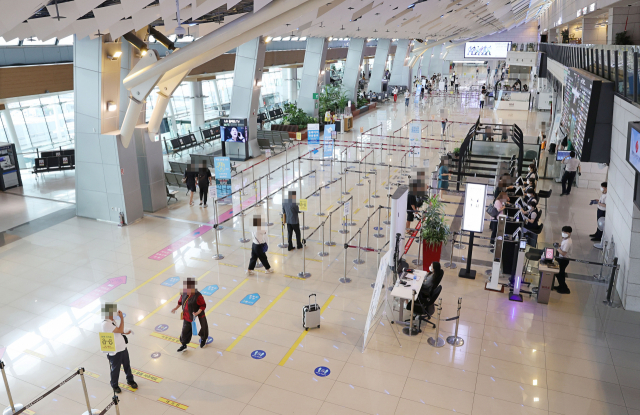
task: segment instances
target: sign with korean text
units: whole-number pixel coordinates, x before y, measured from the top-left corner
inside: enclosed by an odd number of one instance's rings
[[[304,212],[308,211],[308,199],[300,199],[299,202],[299,210]]]
[[[115,337],[114,333],[103,332],[99,332],[100,343],[100,347],[102,352],[116,352]]]
[[[221,197],[225,197],[231,193],[231,166],[229,157],[214,157],[214,171],[216,182],[217,194]]]

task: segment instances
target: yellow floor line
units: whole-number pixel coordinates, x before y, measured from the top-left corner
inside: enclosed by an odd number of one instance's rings
[[[245,283],[247,282],[247,279],[245,279],[233,289],[219,301],[205,313],[205,316],[207,316],[212,312],[226,300]]]
[[[161,271],[140,285],[130,291],[121,297],[116,300],[115,303],[119,303],[122,300],[142,287],[146,285],[171,268],[174,267],[174,263]]]
[[[330,205],[327,209],[324,210],[328,210],[327,211],[331,209],[334,205]]]
[[[266,314],[281,298],[289,289],[289,287],[285,287],[285,289],[265,308],[253,321],[234,341],[225,351],[231,351],[237,344]]]
[[[280,362],[279,365],[283,367],[295,350],[299,347],[299,345],[309,332],[305,330],[302,333]],[[334,298],[335,296],[331,295],[326,302],[322,307],[320,312],[322,314]]]
[[[166,302],[162,304],[141,320],[136,323],[135,325],[139,325],[156,313],[166,305],[173,302],[180,294],[180,292],[179,292],[173,296],[168,300]],[[200,280],[208,274],[211,272],[207,270],[204,274],[197,278],[197,281]]]

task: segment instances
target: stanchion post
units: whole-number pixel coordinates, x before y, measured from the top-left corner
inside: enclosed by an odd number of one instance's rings
[[[242,228],[242,237],[238,240],[242,243],[245,243],[250,241],[249,239],[245,237],[245,231],[244,216],[245,218],[244,210],[242,204],[242,192],[239,192],[240,202],[240,216]]]
[[[267,222],[263,225],[267,226],[271,226],[274,224],[270,222],[269,213],[269,197],[268,186],[267,188],[267,197],[265,198],[266,206],[266,216]],[[267,177],[268,179],[268,176]],[[268,180],[267,181],[268,183]]]
[[[289,243],[285,242],[284,236],[285,228],[284,217],[282,213],[280,215],[281,219],[282,227],[281,225],[282,233],[282,240],[281,244],[276,245],[280,248],[288,248],[288,244]]]
[[[321,243],[322,249],[318,254],[320,257],[324,257],[329,255],[329,253],[324,251],[325,241],[325,233],[324,228],[326,220],[325,218],[325,221],[321,224],[322,228],[322,245]],[[332,216],[329,216],[329,220],[330,218]]]
[[[447,263],[445,263],[445,267],[448,268],[454,269],[458,266],[452,261],[453,256],[453,252],[455,243],[455,237],[456,233],[454,231],[451,241],[451,250],[450,261]]]
[[[439,301],[437,309],[437,323],[436,327],[435,338],[433,337],[429,337],[427,341],[429,345],[430,345],[437,348],[443,347],[445,343],[445,341],[441,338],[439,336],[440,319],[442,307],[442,298],[440,298]]]
[[[460,319],[461,305],[462,298],[459,296],[458,301],[457,316],[446,320],[449,321],[455,319],[456,321],[455,332],[453,336],[448,336],[446,340],[447,343],[455,347],[459,347],[464,345],[464,339],[458,336],[459,323]]]
[[[321,205],[322,199],[321,195],[322,193],[322,186],[318,188],[319,198],[319,212],[315,214],[317,215],[315,216],[321,216],[319,217],[325,216],[325,214],[322,210],[322,203]]]
[[[412,289],[412,300],[411,305],[410,316],[409,327],[406,327],[402,329],[403,333],[409,336],[414,336],[420,333],[422,331],[414,327],[414,308],[416,291]]]
[[[419,239],[418,246],[418,256],[417,260],[413,260],[412,263],[417,266],[419,266],[423,264],[423,263],[420,258],[422,249],[421,248],[422,243],[421,232],[422,234],[421,230],[422,229],[418,230]]]
[[[89,397],[84,376],[84,368],[80,367],[82,368],[77,369],[80,376],[82,384],[87,407],[87,411],[82,415],[89,415],[98,414],[100,411],[96,409],[92,409],[90,404]]]
[[[374,207],[371,203],[371,181],[369,178],[368,183],[368,194],[370,195],[368,199],[368,203],[364,207],[369,209]]]
[[[14,404],[5,371],[5,366],[4,362],[0,359],[0,370],[2,373],[3,380],[5,385],[7,396],[10,406],[3,411],[3,415],[7,415],[12,414],[22,409],[23,409],[23,405],[19,403]]]
[[[285,198],[285,173],[284,166],[281,166],[282,176],[282,199],[284,202]]]
[[[387,205],[388,218],[384,221],[383,222],[384,224],[389,225],[391,224],[391,221],[389,219],[390,211],[390,205],[391,195],[390,193],[387,195],[388,199],[388,207]]]
[[[218,208],[218,200],[214,200],[214,207],[216,223],[218,230],[220,230],[224,229],[224,226],[221,225],[219,221]]]
[[[618,265],[618,258],[616,257],[613,259],[611,275],[608,286],[606,300],[602,301],[606,304],[610,306],[613,305],[612,295],[613,295],[614,280],[615,278],[616,272]]]
[[[360,258],[361,252],[361,247],[362,249],[361,242],[361,238],[362,234],[361,230],[359,230],[358,241],[358,254],[357,258],[353,260],[353,263],[356,264],[362,264],[366,262]]]
[[[373,237],[379,238],[383,238],[384,236],[381,231],[382,231],[381,222],[381,216],[382,206],[379,206],[378,209],[378,214],[379,212],[378,219],[378,224],[377,233],[373,235],[375,236]]]
[[[303,254],[303,269],[299,274],[298,272],[298,277],[303,278],[305,279],[310,277],[311,275],[312,274],[306,272],[306,241],[304,237],[304,228],[302,232]],[[304,212],[302,212],[303,216],[303,227],[304,225]]]
[[[347,277],[347,250],[348,246],[345,242],[344,247],[344,276],[338,280],[342,283],[350,283],[351,279]],[[346,235],[345,237],[345,241],[346,241]]]
[[[374,172],[374,191],[372,195],[370,196],[373,198],[379,198],[379,196],[377,193],[377,172],[378,171]]]
[[[216,253],[217,254],[213,255],[213,259],[218,260],[222,259],[225,257],[219,253],[219,238],[218,229],[216,228],[220,227],[216,224],[217,225],[214,225],[215,240],[216,246]]]
[[[329,219],[328,217],[329,223],[329,241],[325,242],[324,245],[329,246],[335,246],[336,244],[336,243],[332,241],[332,214],[334,212],[332,212],[330,213],[329,214]]]

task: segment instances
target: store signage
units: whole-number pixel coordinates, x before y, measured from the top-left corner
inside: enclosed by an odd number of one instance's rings
[[[579,9],[577,11],[577,17],[580,17],[582,13],[582,11],[583,10]]]
[[[584,7],[582,10],[582,14],[585,15],[586,15],[588,11],[588,7]]]
[[[482,233],[484,228],[484,218],[486,198],[486,185],[482,184],[468,183],[466,186],[463,217],[462,222],[462,230],[472,232]]]
[[[596,7],[596,3],[592,3],[589,7],[589,12],[591,12],[595,11]]]
[[[511,42],[466,42],[465,45],[464,58],[504,59],[507,57],[507,53],[511,48]]]

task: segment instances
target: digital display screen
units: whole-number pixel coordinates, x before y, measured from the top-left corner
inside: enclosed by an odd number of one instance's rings
[[[557,161],[561,161],[566,157],[570,156],[570,151],[566,151],[562,150],[564,151],[557,151],[556,159]]]
[[[466,42],[465,45],[464,58],[502,59],[506,59],[507,53],[511,48],[511,42]]]
[[[231,142],[246,142],[248,135],[248,131],[247,127],[241,126],[220,126],[221,133],[221,137],[222,141]]]
[[[546,248],[545,251],[545,259],[548,260],[553,260],[554,258],[554,248]]]
[[[467,183],[465,193],[464,209],[462,221],[462,229],[466,231],[483,233],[486,196],[486,185],[481,184]]]
[[[631,123],[629,130],[629,142],[628,161],[633,167],[637,172],[640,172],[640,132],[635,128],[640,128],[640,125],[636,124],[635,126]]]
[[[527,243],[526,239],[524,239],[519,242],[519,247],[521,250],[526,249],[526,245]]]

